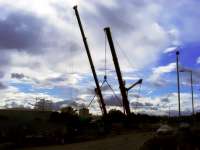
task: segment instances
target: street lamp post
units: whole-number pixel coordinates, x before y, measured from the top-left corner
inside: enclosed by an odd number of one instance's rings
[[[194,115],[195,114],[194,107],[194,96],[193,92],[194,94],[193,90],[194,92],[193,87],[193,74],[191,70],[190,73],[190,78],[191,84],[191,88],[192,102],[192,114]]]
[[[181,112],[180,107],[180,85],[179,72],[179,56],[180,52],[178,51],[176,51],[176,61],[177,75],[177,86],[178,100],[178,106],[179,114],[179,118],[181,115],[181,113],[180,110]]]

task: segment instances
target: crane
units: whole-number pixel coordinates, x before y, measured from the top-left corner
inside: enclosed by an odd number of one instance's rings
[[[105,33],[106,33],[110,48],[113,59],[114,64],[116,72],[118,78],[119,86],[121,92],[123,104],[123,106],[125,110],[126,115],[130,115],[130,108],[128,99],[126,90],[124,82],[122,78],[122,76],[118,60],[115,50],[114,44],[112,38],[111,31],[110,33],[110,29],[111,28],[108,27],[104,28]]]
[[[143,80],[144,79],[140,79],[127,88],[126,89],[127,92],[137,85],[140,84],[142,84]]]
[[[129,116],[131,114],[128,98],[127,92],[131,89],[138,84],[141,84],[142,83],[142,79],[139,80],[135,83],[129,87],[127,89],[125,86],[125,81],[123,80],[119,64],[117,54],[116,55],[114,44],[112,38],[111,32],[109,27],[105,27],[104,30],[106,34],[109,44],[113,60],[116,72],[118,78],[119,86],[122,97],[123,105],[126,115]]]
[[[106,116],[107,114],[107,112],[104,100],[102,94],[101,90],[97,76],[93,62],[90,52],[86,37],[85,35],[81,21],[77,7],[78,6],[74,6],[73,8],[75,12],[76,17],[78,22],[82,37],[85,47],[87,55],[89,60],[90,66],[92,71],[96,86],[95,91],[98,97],[100,106],[103,116]]]

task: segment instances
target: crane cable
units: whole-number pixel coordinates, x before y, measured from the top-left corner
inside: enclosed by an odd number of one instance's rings
[[[106,78],[107,74],[107,46],[106,33],[105,35],[105,51],[104,56],[105,54],[104,58],[105,56],[104,61],[105,59],[104,64],[105,62],[104,67],[105,67],[104,70],[105,68],[105,73],[104,78]]]
[[[134,68],[134,66],[130,60],[131,59],[127,56],[129,55],[126,55],[126,54],[121,47],[118,41],[115,39],[115,41],[121,53],[124,57],[126,60],[128,64],[131,68]],[[138,96],[136,102],[136,109],[137,107],[137,103],[140,97],[141,89],[142,84],[140,84],[140,86],[138,90]]]
[[[105,35],[105,39],[104,37],[105,41],[105,49],[104,53],[105,57],[104,55],[105,59],[105,63],[104,61],[105,65],[104,63],[105,69],[104,67],[105,71],[103,84],[106,83],[107,83],[107,84],[111,90],[115,97],[119,102],[120,106],[124,106],[122,104],[122,102],[120,102],[120,99],[116,94],[114,90],[108,82],[107,79],[107,41],[106,32]]]
[[[120,45],[118,41],[115,39],[115,41],[119,49],[119,50],[126,60],[126,61],[131,68],[134,68],[134,66],[130,60],[130,59],[123,50]]]
[[[92,98],[90,102],[87,107],[91,107],[90,106],[94,100],[97,95],[96,92],[95,94]],[[103,85],[103,82],[100,87],[101,89]]]
[[[104,42],[105,45],[104,50],[105,48],[104,55],[104,78],[102,83],[100,87],[101,89],[105,83],[106,83],[111,90],[114,96],[118,101],[121,107],[122,106],[123,106],[122,102],[121,102],[119,97],[117,95],[114,90],[108,82],[107,79],[107,44],[106,33],[105,36],[105,44]],[[89,108],[91,104],[94,100],[96,96],[96,93],[92,98],[88,106]]]
[[[118,39],[114,39],[116,44],[118,47],[119,52],[122,54],[126,61],[129,67],[134,68],[135,68],[131,60],[130,61],[130,57],[125,53],[123,48],[122,48],[117,40]],[[141,77],[139,78],[144,78],[142,75],[137,73],[136,75]],[[118,52],[118,54],[119,54],[119,53]]]

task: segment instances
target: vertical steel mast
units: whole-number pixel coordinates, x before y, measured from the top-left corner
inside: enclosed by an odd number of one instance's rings
[[[179,58],[180,52],[178,51],[176,51],[176,64],[177,68],[176,66],[177,72],[177,87],[178,101],[178,105],[179,117],[181,117],[181,113],[180,100],[180,83],[179,70]]]
[[[194,115],[195,114],[194,107],[194,95],[193,82],[193,73],[191,69],[190,73],[191,87],[192,101],[192,114]]]
[[[130,108],[128,99],[126,90],[124,82],[122,78],[122,76],[118,60],[115,50],[114,44],[112,38],[111,32],[109,27],[105,27],[107,28],[104,28],[105,34],[106,32],[107,37],[110,47],[111,52],[113,59],[113,60],[115,67],[116,72],[118,79],[119,84],[122,97],[123,102],[123,106],[125,110],[126,114],[126,115],[130,115]]]
[[[85,36],[85,35],[82,24],[80,18],[79,13],[76,5],[75,7],[74,5],[73,9],[75,10],[75,14],[77,18],[77,19],[80,29],[83,40],[87,54],[91,68],[95,82],[96,86],[96,92],[98,96],[99,100],[100,106],[103,116],[106,116],[107,114],[107,113],[104,101],[101,90],[99,84],[99,83],[95,69],[92,59],[89,48],[86,37]]]

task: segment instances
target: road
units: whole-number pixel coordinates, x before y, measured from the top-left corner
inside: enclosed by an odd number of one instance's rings
[[[139,149],[143,144],[146,141],[152,137],[152,133],[147,132],[143,133],[136,132],[132,132],[124,135],[120,135],[108,137],[106,137],[103,139],[93,141],[89,141],[80,143],[76,143],[64,145],[54,146],[40,147],[24,149],[25,150],[67,150],[65,149],[74,150],[139,150]]]

